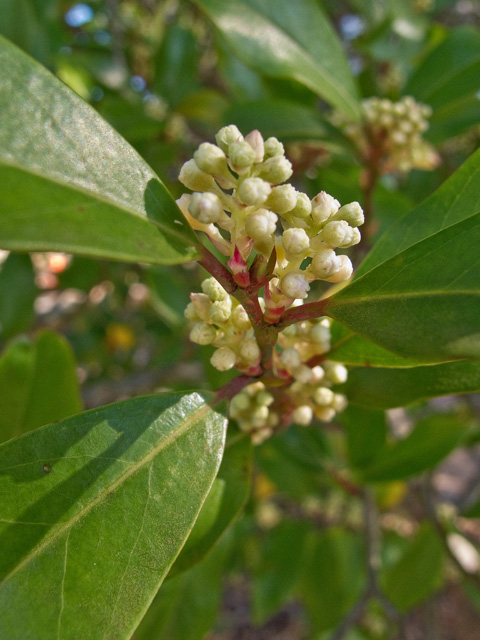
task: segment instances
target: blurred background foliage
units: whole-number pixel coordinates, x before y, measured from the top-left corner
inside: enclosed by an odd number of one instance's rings
[[[479,557],[475,547],[480,542],[479,401],[477,394],[418,402],[386,412],[363,407],[353,391],[352,403],[337,423],[319,428],[292,428],[256,449],[253,487],[245,513],[204,562],[166,581],[134,638],[158,640],[305,638],[363,640],[424,639],[467,640],[477,638],[480,621]],[[331,48],[354,95],[396,100],[408,94],[432,107],[431,126],[424,135],[440,155],[437,167],[430,171],[391,172],[377,177],[371,193],[366,193],[365,170],[350,140],[332,123],[330,102],[312,85],[276,71],[268,57],[258,57],[218,19],[220,3],[209,0],[97,0],[77,4],[63,0],[0,0],[0,32],[46,66],[112,124],[148,162],[176,197],[182,193],[177,172],[201,141],[210,140],[221,125],[235,123],[245,133],[254,128],[283,140],[294,166],[294,185],[312,196],[323,188],[344,203],[369,197],[371,235],[353,257],[357,265],[369,246],[393,222],[433,192],[478,146],[480,135],[480,4],[472,0],[368,0],[301,2],[319,12]],[[216,388],[229,378],[209,366],[209,349],[187,342],[183,309],[204,275],[196,264],[168,267],[103,262],[61,254],[10,255],[2,252],[0,276],[0,436],[2,440],[87,408],[148,392],[165,389]],[[385,385],[373,370],[361,369],[357,383],[380,389],[388,408],[390,391],[407,386],[404,402],[410,403],[409,388],[398,372]],[[261,1],[225,2],[228,7],[262,7]],[[285,3],[264,2],[265,13],[285,10]],[[302,31],[292,12],[291,20],[301,45]]]

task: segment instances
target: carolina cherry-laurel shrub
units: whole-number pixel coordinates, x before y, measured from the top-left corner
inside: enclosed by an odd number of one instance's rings
[[[292,165],[286,157],[282,143],[273,137],[264,140],[256,129],[244,137],[234,124],[221,129],[216,136],[216,144],[202,143],[189,161],[183,165],[178,179],[194,193],[183,195],[177,202],[193,229],[203,233],[219,252],[226,257],[226,267],[212,256],[203,263],[213,276],[202,282],[202,293],[192,293],[185,315],[191,323],[190,340],[201,345],[212,345],[216,348],[210,363],[221,372],[235,368],[253,379],[231,401],[230,413],[241,429],[251,434],[253,442],[258,444],[291,422],[307,426],[315,418],[327,422],[346,406],[346,397],[333,391],[331,387],[347,380],[347,370],[341,365],[323,360],[330,347],[330,320],[321,317],[305,320],[279,330],[284,312],[307,301],[311,283],[316,280],[338,283],[350,279],[353,269],[349,257],[337,251],[356,245],[360,240],[359,226],[364,222],[363,210],[357,201],[342,206],[335,198],[323,191],[312,199],[286,182],[292,176]]]

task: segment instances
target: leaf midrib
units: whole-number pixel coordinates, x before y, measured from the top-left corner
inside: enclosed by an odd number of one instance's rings
[[[417,291],[410,291],[395,293],[391,293],[380,295],[374,295],[367,293],[363,296],[344,299],[332,299],[331,303],[328,304],[327,309],[345,305],[359,304],[379,300],[391,299],[408,298],[445,296],[468,295],[476,295],[480,296],[480,289],[462,290],[449,291],[444,289],[428,291],[425,290]]]

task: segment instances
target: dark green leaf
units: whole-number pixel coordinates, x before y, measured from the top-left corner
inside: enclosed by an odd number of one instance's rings
[[[30,328],[34,317],[34,302],[37,291],[35,284],[33,267],[29,255],[10,254],[6,260],[0,267],[0,339],[5,340]]]
[[[250,491],[252,468],[252,446],[249,438],[243,437],[239,440],[227,444],[222,462],[217,476],[186,544],[169,573],[169,577],[174,576],[203,560],[204,556],[208,554],[242,510],[248,498]]]
[[[407,611],[424,600],[439,588],[442,579],[443,559],[443,547],[435,531],[428,525],[424,523],[418,531],[399,561],[393,566],[383,572],[382,581],[385,594],[400,611]]]
[[[0,415],[0,442],[4,441],[51,422],[76,414],[82,410],[74,357],[70,346],[63,337],[49,330],[38,332],[34,341],[22,337],[10,343],[0,359],[0,404],[2,408]]]
[[[349,377],[344,389],[351,403],[362,406],[385,409],[404,406],[417,401],[448,394],[475,392],[480,391],[480,363],[476,361],[457,361],[428,366],[419,366],[407,369],[385,368],[371,368],[355,369],[349,373]]]
[[[0,219],[0,248],[22,251],[39,250],[61,250],[95,257],[166,264],[190,260],[196,256],[196,239],[165,187],[141,158],[95,111],[46,70],[3,38],[0,42],[0,173],[2,208]]]
[[[129,639],[151,602],[163,579],[188,536],[218,470],[223,448],[226,420],[206,404],[210,396],[193,393],[189,395],[162,394],[129,400],[76,416],[27,434],[0,447],[1,496],[0,564],[3,581],[0,590],[0,636],[13,640],[34,637],[39,640],[52,638]]]
[[[480,357],[480,287],[477,246],[480,242],[480,214],[476,214],[437,233],[403,251],[370,271],[331,298],[326,313],[360,335],[403,356],[425,361]]]
[[[452,416],[439,414],[425,419],[419,422],[411,433],[405,439],[386,447],[378,453],[377,460],[369,468],[364,468],[361,475],[365,481],[380,482],[404,479],[418,474],[433,467],[464,441],[471,430],[471,426],[458,418]]]
[[[376,458],[385,445],[387,430],[385,416],[384,412],[349,406],[342,414],[340,419],[346,430],[348,459],[352,466],[360,469],[369,466]]]
[[[221,0],[196,0],[197,4],[204,10],[220,31],[236,55],[247,64],[266,75],[296,80],[309,88],[338,109],[355,118],[359,118],[359,108],[357,90],[341,45],[329,21],[315,0],[298,0],[294,3],[283,0],[235,0],[228,2]]]

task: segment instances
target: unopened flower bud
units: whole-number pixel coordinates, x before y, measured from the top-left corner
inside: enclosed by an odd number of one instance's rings
[[[319,235],[325,244],[333,248],[339,248],[337,247],[345,248],[351,246],[353,241],[357,237],[352,227],[344,220],[336,220],[327,223],[320,233]]]
[[[295,423],[304,426],[308,426],[311,422],[313,418],[313,412],[312,408],[308,405],[302,405],[293,410],[292,417]]]
[[[234,142],[243,141],[243,137],[236,125],[228,125],[219,130],[215,137],[218,146],[226,153],[228,152],[228,145]]]
[[[303,254],[309,248],[310,240],[304,229],[298,228],[291,228],[284,231],[282,238],[284,250],[294,255]]]
[[[335,215],[335,219],[340,220],[344,220],[352,227],[356,227],[361,226],[364,222],[364,214],[362,208],[358,202],[351,202],[351,203],[344,205],[339,209]]]
[[[285,152],[283,144],[275,137],[270,137],[265,141],[264,146],[264,153],[265,159],[276,156],[283,156]]]
[[[271,191],[271,187],[269,183],[259,178],[246,178],[239,187],[236,193],[237,198],[244,204],[259,206],[265,202]]]
[[[289,160],[288,160],[282,155],[278,155],[268,159],[259,165],[260,169],[259,172],[259,176],[270,183],[276,185],[278,185],[284,182],[290,178],[293,172],[292,166]]]
[[[200,222],[204,224],[216,223],[224,214],[222,202],[216,194],[208,192],[202,193],[197,192],[192,194],[188,208],[188,210],[192,216]]]
[[[230,165],[235,172],[241,172],[251,166],[255,159],[255,152],[249,144],[245,141],[239,141],[229,144],[228,149],[228,156]]]
[[[221,347],[215,351],[210,360],[211,364],[219,371],[226,371],[231,369],[235,366],[236,357],[235,353],[231,349],[227,347]]]
[[[204,280],[201,285],[203,292],[209,297],[212,302],[224,300],[229,297],[228,294],[218,281],[213,277]]]
[[[182,166],[179,176],[179,181],[185,186],[193,191],[198,191],[205,192],[215,187],[215,182],[212,176],[199,169],[194,159],[191,159]]]
[[[231,317],[233,323],[236,328],[240,330],[245,331],[251,328],[251,323],[247,313],[241,305],[237,305],[233,311]]]
[[[325,422],[329,422],[335,417],[336,411],[332,407],[326,406],[319,406],[315,408],[314,413],[317,418]]]
[[[246,219],[245,226],[246,231],[249,237],[253,238],[255,240],[264,240],[275,233],[277,221],[278,219],[275,213],[272,212],[265,209],[259,209],[257,212],[251,215]]]
[[[320,324],[316,324],[309,330],[309,339],[316,343],[321,344],[330,341],[330,329],[327,327]]]
[[[301,273],[291,273],[284,275],[280,282],[280,289],[287,297],[295,299],[299,298],[303,299],[308,297],[308,291],[310,290],[310,286],[305,276]]]
[[[328,248],[320,250],[313,258],[310,269],[315,276],[320,279],[328,278],[337,272],[341,266],[337,256],[333,250],[333,249]]]
[[[312,210],[312,205],[311,201],[305,193],[301,192],[297,192],[297,198],[296,203],[293,209],[288,213],[292,216],[297,217],[303,219],[307,218],[310,214]]]
[[[324,365],[326,375],[330,381],[334,384],[340,384],[345,383],[348,377],[348,370],[342,364],[330,362],[325,362]]]
[[[254,162],[258,163],[262,161],[264,157],[264,142],[263,138],[261,134],[258,130],[254,130],[248,134],[245,139],[255,152]]]
[[[312,209],[311,214],[313,221],[317,224],[324,222],[337,212],[340,207],[340,203],[330,195],[323,191],[322,191],[312,199]]]
[[[293,377],[299,382],[303,384],[309,384],[312,380],[312,369],[306,365],[301,364],[292,371]]]
[[[318,387],[313,394],[313,398],[316,403],[321,406],[328,406],[333,402],[334,394],[332,390],[326,387]]]
[[[260,356],[260,350],[257,343],[255,339],[251,338],[243,341],[240,346],[240,354],[243,359],[248,362],[256,362]]]
[[[341,394],[334,394],[334,397],[331,404],[331,407],[338,413],[342,411],[347,407],[348,403],[347,397],[345,395]]]
[[[191,321],[197,321],[201,319],[198,315],[192,302],[189,302],[184,312],[184,314],[185,318]]]
[[[227,168],[227,161],[224,152],[218,147],[210,143],[202,143],[194,153],[194,160],[201,171],[211,175],[220,175],[224,174]]]
[[[293,186],[288,184],[277,186],[272,188],[271,192],[266,201],[266,206],[272,210],[279,214],[283,214],[292,210],[295,206],[297,202],[297,192]]]
[[[349,257],[345,255],[337,256],[337,262],[339,266],[338,270],[334,274],[329,277],[323,278],[326,281],[334,283],[338,282],[342,282],[349,279],[353,272],[353,266]]]
[[[318,383],[322,381],[325,375],[325,373],[322,367],[318,365],[312,368],[312,383]]]
[[[259,405],[263,405],[269,407],[274,402],[274,398],[272,394],[265,390],[259,392],[256,396],[256,403]]]
[[[223,300],[213,302],[213,303],[210,309],[210,321],[217,323],[223,323],[228,321],[230,317],[232,308],[232,302],[230,297],[228,297]]]
[[[246,411],[250,406],[250,399],[247,393],[241,392],[233,397],[230,404],[230,413],[232,416],[232,411],[237,412]]]
[[[189,336],[191,341],[197,344],[202,345],[207,345],[213,343],[216,337],[216,331],[214,327],[210,325],[203,322],[199,322],[194,324],[190,332]]]
[[[283,367],[288,371],[292,371],[296,368],[301,365],[301,360],[299,352],[294,348],[288,348],[283,350],[279,357],[279,359]]]
[[[211,302],[207,295],[198,293],[191,293],[190,296],[192,304],[199,318],[206,321],[209,320],[209,314],[211,306]]]

